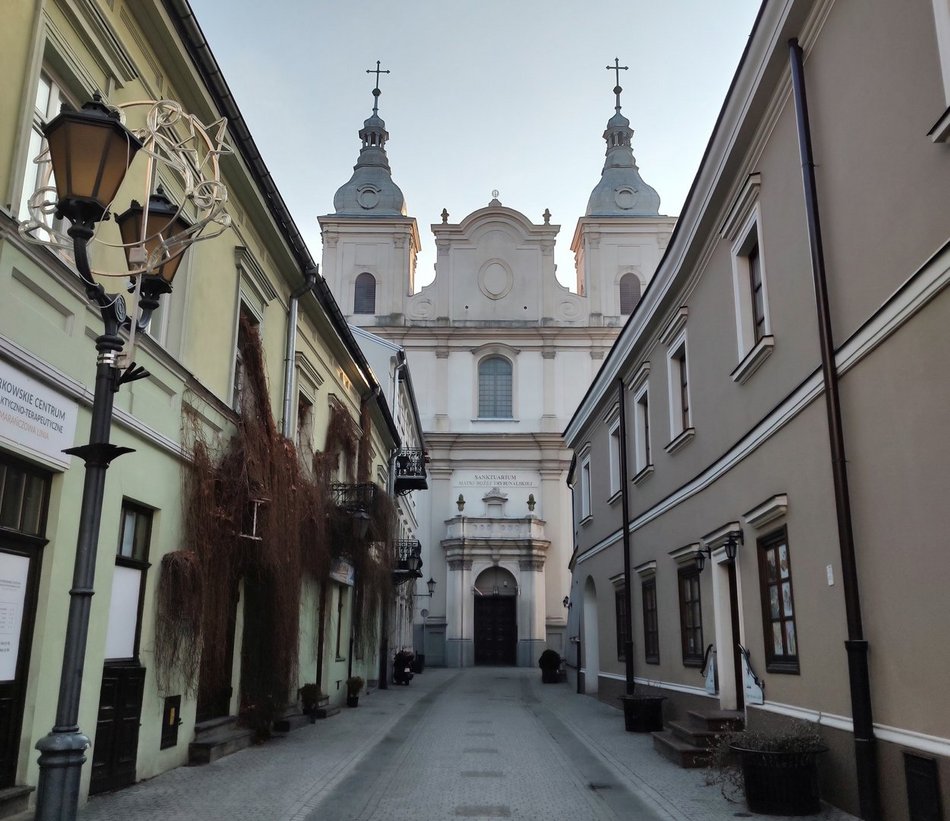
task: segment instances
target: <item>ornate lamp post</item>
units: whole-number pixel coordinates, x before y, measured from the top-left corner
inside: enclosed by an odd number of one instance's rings
[[[20,225],[20,233],[30,240],[71,254],[88,299],[99,308],[105,331],[96,339],[97,361],[89,443],[65,451],[84,460],[85,474],[55,725],[36,745],[40,753],[36,816],[39,821],[75,819],[78,806],[82,768],[90,742],[77,726],[106,474],[112,460],[132,450],[109,442],[114,398],[121,385],[150,375],[122,355],[125,343],[119,331],[129,329],[131,348],[136,330],[145,330],[162,294],[171,292],[171,283],[183,254],[207,224],[215,222],[222,231],[229,223],[222,209],[227,195],[219,180],[217,157],[227,150],[221,141],[213,143],[198,123],[169,101],[130,104],[148,106],[145,128],[134,133],[124,125],[122,111],[105,106],[98,94],[79,111],[61,113],[44,128],[47,147],[35,162],[46,167],[46,178],[56,186],[41,187],[30,200],[31,218]],[[110,208],[138,151],[147,155],[147,209],[136,203],[117,219],[130,269],[120,275],[132,278],[133,314],[130,318],[124,295],[107,292],[94,276],[121,276],[92,270],[87,246],[96,236],[98,226],[110,217]],[[199,217],[193,224],[161,192],[151,193],[157,162],[177,171],[187,201]],[[68,241],[56,232],[47,219],[50,214],[69,221]],[[194,140],[204,141],[204,152],[180,138],[186,124]]]

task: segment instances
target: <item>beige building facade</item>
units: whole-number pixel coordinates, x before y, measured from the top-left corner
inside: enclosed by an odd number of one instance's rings
[[[399,563],[394,533],[391,473],[404,436],[411,447],[420,443],[408,381],[394,394],[384,366],[380,380],[340,312],[285,208],[185,0],[153,1],[41,0],[5,4],[0,39],[7,79],[0,97],[0,504],[0,583],[5,626],[0,644],[0,816],[33,804],[39,775],[36,746],[54,724],[84,480],[82,458],[62,451],[89,442],[97,339],[105,330],[77,275],[73,256],[28,241],[20,230],[31,195],[44,183],[34,159],[43,151],[43,129],[64,104],[78,109],[98,91],[109,110],[124,109],[130,130],[145,127],[132,102],[174,99],[216,138],[212,160],[184,115],[177,123],[181,166],[220,163],[225,206],[219,234],[189,248],[170,293],[137,336],[133,359],[151,375],[119,387],[111,422],[112,444],[135,451],[116,459],[105,478],[78,722],[91,743],[81,773],[80,796],[123,787],[189,762],[203,762],[300,721],[304,686],[322,690],[324,709],[344,703],[347,678],[378,679],[380,608],[361,607],[352,565],[387,568],[375,590],[390,592]],[[162,636],[180,628],[179,611],[162,604],[162,585],[201,625],[174,644],[198,666],[161,665]],[[93,271],[126,271],[114,219],[97,224],[91,252]],[[118,215],[134,197],[148,202],[149,174],[143,151],[126,176],[112,209]],[[210,534],[221,559],[210,558],[193,597],[166,580],[176,568],[196,567]],[[312,516],[288,504],[279,482],[295,476],[297,497],[313,492]],[[182,203],[188,187],[165,166],[154,172],[168,196]],[[356,536],[350,518],[375,500],[368,535]],[[126,298],[127,274],[101,280],[114,302]],[[276,646],[285,672],[269,697]],[[391,626],[400,639],[411,632],[403,596],[402,621]],[[238,490],[230,502],[215,495],[224,483]],[[196,509],[195,497],[216,499],[211,507]],[[403,514],[403,531],[411,526],[412,512]],[[130,347],[127,325],[120,341]]]

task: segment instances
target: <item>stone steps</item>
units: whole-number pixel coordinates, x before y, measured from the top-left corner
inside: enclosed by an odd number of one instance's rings
[[[252,729],[237,727],[237,716],[230,716],[219,719],[215,719],[195,725],[195,740],[189,744],[189,764],[194,765],[207,764],[246,748],[253,743],[254,733]]]
[[[8,788],[0,789],[0,818],[9,821],[20,821],[20,819],[33,819],[33,813],[28,810],[30,796],[35,790],[34,786],[16,785]]]
[[[283,716],[273,722],[273,732],[279,734],[285,734],[293,731],[312,723],[310,716],[300,713],[294,713]]]
[[[711,747],[715,745],[719,737],[726,733],[742,729],[744,725],[744,717],[741,712],[733,711],[712,710],[708,711],[688,711],[687,721],[672,721],[667,723],[668,730],[652,733],[654,748],[657,752],[683,768],[699,768],[707,765],[712,757]]]

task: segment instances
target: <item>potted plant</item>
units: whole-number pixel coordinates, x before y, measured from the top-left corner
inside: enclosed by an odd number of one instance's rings
[[[551,649],[547,649],[541,653],[538,664],[542,672],[542,683],[558,683],[558,674],[561,662],[560,655],[555,651]]]
[[[721,783],[723,795],[729,799],[740,791],[744,792],[746,803],[750,812],[766,815],[800,816],[820,813],[820,797],[818,767],[818,756],[827,751],[817,726],[807,722],[790,722],[780,730],[770,732],[748,729],[723,736],[715,747],[711,765],[715,770],[707,783]]]
[[[623,705],[626,732],[657,732],[663,730],[662,704],[666,697],[636,690],[632,693],[619,697]]]
[[[347,679],[346,683],[347,695],[346,703],[348,707],[358,707],[359,694],[364,685],[364,680],[358,676],[354,676]]]
[[[316,717],[317,709],[321,700],[327,698],[320,690],[316,683],[309,683],[302,686],[298,691],[298,696],[300,700],[302,712],[309,717],[311,723],[315,723]]]

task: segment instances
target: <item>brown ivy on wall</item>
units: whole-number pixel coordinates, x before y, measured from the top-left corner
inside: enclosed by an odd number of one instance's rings
[[[206,704],[231,686],[231,645],[237,592],[243,580],[245,593],[240,688],[242,719],[265,737],[274,719],[280,716],[297,691],[301,581],[305,573],[320,583],[327,581],[333,560],[344,557],[355,566],[358,580],[352,629],[360,641],[367,642],[391,593],[391,536],[395,517],[391,499],[378,487],[372,507],[369,540],[386,544],[382,549],[354,543],[350,513],[336,508],[331,493],[331,476],[337,469],[341,454],[364,475],[364,450],[369,451],[369,415],[363,411],[362,434],[343,407],[333,403],[323,452],[300,454],[294,444],[279,433],[270,405],[262,346],[256,327],[241,318],[242,359],[245,379],[237,431],[220,453],[212,453],[195,419],[190,426],[192,440],[183,488],[185,550],[163,556],[159,579],[156,630],[156,662],[159,687],[167,693],[177,681]]]

